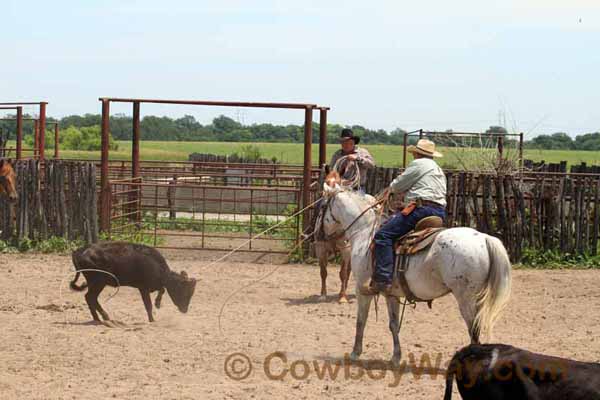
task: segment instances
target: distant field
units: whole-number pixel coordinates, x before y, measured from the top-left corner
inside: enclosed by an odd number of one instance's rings
[[[146,160],[164,160],[183,161],[187,160],[189,154],[194,152],[224,155],[240,152],[242,147],[249,143],[231,142],[176,142],[142,141],[141,146],[141,159]],[[584,162],[590,164],[600,164],[600,152],[590,151],[539,150],[525,150],[525,158],[537,161],[556,162],[567,160],[569,164],[577,164]],[[282,162],[298,164],[303,163],[303,145],[295,143],[255,143],[261,148],[263,158],[275,157]],[[402,146],[384,145],[366,145],[365,147],[372,153],[376,160],[378,165],[393,167],[402,165]],[[480,150],[447,148],[439,149],[445,156],[441,161],[442,165],[447,167],[460,165],[459,159],[466,160],[468,165],[482,154]],[[71,158],[100,159],[100,151],[90,152],[60,150],[61,158]],[[129,159],[131,155],[131,143],[127,141],[119,141],[119,150],[110,152],[111,159]],[[327,149],[328,160],[339,147],[339,144],[328,144]],[[312,150],[313,164],[318,163],[318,144],[313,144]],[[52,155],[54,151],[48,149],[47,154]],[[9,142],[9,147],[15,144]]]

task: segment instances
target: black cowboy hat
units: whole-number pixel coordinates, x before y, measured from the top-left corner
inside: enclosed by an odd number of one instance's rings
[[[357,145],[360,141],[360,137],[354,135],[352,130],[348,128],[344,128],[346,129],[342,129],[340,137],[341,142],[342,141],[350,139],[352,139]]]

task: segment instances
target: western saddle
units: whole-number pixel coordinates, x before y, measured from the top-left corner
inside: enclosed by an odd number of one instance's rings
[[[410,264],[408,263],[410,256],[418,253],[430,247],[439,233],[446,229],[443,226],[443,222],[442,218],[435,216],[429,216],[418,221],[414,230],[403,236],[395,243],[395,261],[392,290],[391,295],[399,294],[399,297],[404,297],[409,303],[423,302],[427,302],[430,309],[431,307],[431,300],[425,300],[421,299],[412,293],[408,284],[406,277],[406,273]],[[401,288],[401,293],[397,290]]]

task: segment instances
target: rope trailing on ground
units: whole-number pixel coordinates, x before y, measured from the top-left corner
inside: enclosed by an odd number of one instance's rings
[[[272,270],[258,279],[247,284],[237,289],[230,294],[223,303],[219,312],[218,321],[219,333],[223,334],[222,330],[221,321],[224,310],[229,301],[233,296],[254,285],[262,281],[276,272],[282,265],[278,265]],[[295,251],[307,240],[315,233],[313,232],[302,239],[287,255],[289,257]]]

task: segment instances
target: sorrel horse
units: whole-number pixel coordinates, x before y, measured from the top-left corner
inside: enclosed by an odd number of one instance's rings
[[[16,174],[10,159],[0,159],[0,195],[6,195],[10,202],[15,202],[18,197],[16,189]]]
[[[351,252],[350,243],[343,239],[335,241],[317,240],[315,242],[315,253],[319,263],[321,280],[321,300],[327,300],[327,287],[326,282],[328,274],[327,267],[330,256],[339,252],[341,259],[339,276],[341,284],[340,291],[338,298],[339,303],[348,303],[347,292],[347,288],[351,270],[350,268]]]
[[[455,297],[473,343],[478,343],[481,332],[491,334],[494,323],[510,296],[511,284],[511,264],[505,248],[499,239],[469,228],[450,228],[441,232],[429,248],[410,257],[406,279],[412,292],[422,300],[432,300],[450,293]],[[352,244],[351,268],[357,284],[356,291],[358,309],[354,347],[350,358],[358,359],[363,349],[363,336],[373,296],[363,294],[360,289],[367,286],[372,274],[372,260],[370,246],[374,233],[374,229],[379,223],[379,217],[372,204],[359,194],[343,189],[334,177],[324,182],[324,195],[328,202],[323,219],[325,233],[332,236],[342,231]],[[398,367],[401,357],[399,330],[400,299],[389,295],[386,299],[389,318],[389,328],[392,334],[394,348],[392,364]]]

